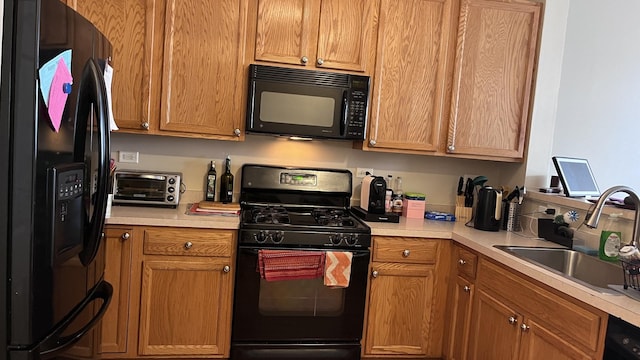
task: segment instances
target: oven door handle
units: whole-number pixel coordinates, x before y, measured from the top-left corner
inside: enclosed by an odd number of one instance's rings
[[[297,251],[301,250],[306,251],[322,251],[326,252],[337,251],[351,252],[354,258],[357,257],[369,257],[370,253],[370,249],[360,249],[356,250],[344,249],[320,249],[314,248],[310,249],[304,248],[275,248],[253,247],[244,247],[240,246],[239,249],[240,253],[255,255],[257,255],[259,251],[264,249],[275,250],[280,250],[285,251],[292,250]]]

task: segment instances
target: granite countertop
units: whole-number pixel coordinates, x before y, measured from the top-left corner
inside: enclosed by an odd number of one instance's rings
[[[545,247],[558,246],[553,243],[520,233],[502,231],[496,232],[479,231],[460,222],[451,222],[401,218],[400,223],[380,223],[368,222],[373,235],[386,236],[419,237],[441,239],[451,239],[549,286],[564,293],[640,327],[640,302],[623,295],[603,294],[564,277],[499,250],[493,245],[541,246]],[[105,222],[111,225],[130,225],[190,227],[199,228],[237,229],[239,225],[239,217],[185,215],[187,204],[183,204],[176,209],[147,208],[123,206],[112,206],[111,215]]]

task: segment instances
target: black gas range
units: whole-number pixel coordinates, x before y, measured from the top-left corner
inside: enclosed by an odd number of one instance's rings
[[[370,228],[351,214],[349,205],[352,192],[352,174],[346,170],[295,168],[255,165],[243,165],[240,197],[241,215],[237,256],[233,320],[231,342],[231,360],[360,360],[360,355],[371,239]],[[303,257],[344,256],[347,252],[351,257],[349,286],[340,288],[326,286],[322,277],[277,281],[265,279],[258,271],[265,252],[277,253],[281,256]]]
[[[319,247],[349,249],[368,248],[371,243],[370,228],[350,213],[349,204],[352,193],[352,174],[348,170],[291,168],[256,165],[244,165],[242,171],[242,182],[240,200],[242,210],[241,218],[239,244],[258,244],[268,247],[288,246],[293,247]]]

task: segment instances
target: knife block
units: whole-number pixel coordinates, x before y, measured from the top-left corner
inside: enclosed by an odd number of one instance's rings
[[[456,221],[463,221],[465,222],[470,220],[472,216],[472,207],[465,207],[465,196],[461,195],[457,196],[456,195],[455,213]]]

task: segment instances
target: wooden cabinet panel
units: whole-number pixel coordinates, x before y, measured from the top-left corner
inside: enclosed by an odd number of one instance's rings
[[[315,62],[315,46],[318,35],[317,28],[320,0],[253,0],[257,5],[257,17],[255,47],[255,60],[283,63],[297,65],[306,65],[310,61]],[[307,63],[302,62],[303,57],[307,57]]]
[[[197,256],[215,256],[230,257],[233,249],[232,239],[234,238],[234,231],[221,230],[183,229],[175,229],[147,228],[144,233],[144,255],[174,255]]]
[[[481,289],[478,289],[475,299],[471,325],[472,329],[470,339],[470,344],[468,358],[474,359],[510,360],[517,359],[519,342],[520,330],[519,325],[522,320],[522,315],[518,314],[516,310],[504,304]]]
[[[446,96],[448,39],[451,16],[451,0],[382,0],[380,6],[376,62],[370,115],[369,139],[364,149],[402,150],[432,153],[439,149],[439,130],[443,119],[444,101]]]
[[[162,1],[157,0],[67,0],[67,4],[92,22],[112,43],[112,52],[111,64],[114,69],[112,88],[113,109],[116,122],[121,129],[137,130],[144,131],[144,123],[148,129],[149,123],[157,121],[159,112],[160,71],[162,56]]]
[[[468,340],[471,316],[472,304],[474,292],[474,284],[462,277],[457,276],[452,296],[450,301],[452,308],[449,326],[451,330],[447,350],[447,359],[452,360],[463,360],[467,359]]]
[[[144,260],[143,265],[140,318],[139,353],[143,355],[220,355],[228,357],[230,332],[230,318],[233,274],[224,268],[231,265],[229,258],[215,258],[188,260],[182,259],[172,260]]]
[[[364,350],[366,355],[405,355],[426,356],[430,351],[428,340],[432,323],[434,289],[435,279],[433,266],[425,265],[382,263],[372,263],[371,267],[373,271],[377,271],[377,276],[371,279],[367,331]]]
[[[535,321],[530,319],[525,319],[526,331],[523,332],[521,344],[520,360],[535,360],[539,359],[552,360],[584,360],[593,359],[589,355],[578,349],[569,341],[549,331]]]
[[[251,29],[250,33],[255,33],[254,39],[249,40],[248,62],[260,61],[307,67],[311,69],[324,68],[360,72],[370,71],[375,54],[372,48],[377,31],[376,16],[377,0],[251,0],[250,6],[252,17],[249,25]]]
[[[519,159],[523,159],[529,112],[541,14],[541,3],[532,2],[519,2],[483,0],[463,0],[461,5],[455,61],[448,141],[449,151],[455,154],[483,155]]]
[[[478,256],[474,253],[458,246],[456,246],[455,252],[456,256],[454,260],[457,271],[457,275],[458,274],[468,277],[470,279],[475,279],[476,275],[477,267]]]
[[[375,237],[373,248],[373,261],[380,262],[380,261],[431,264],[435,264],[438,258],[438,247],[441,241],[435,240],[428,240],[412,238],[392,237]]]
[[[110,304],[102,319],[101,353],[127,353],[127,340],[130,311],[129,310],[131,285],[133,229],[124,227],[116,227],[110,226],[105,229],[106,238],[104,243],[106,248],[105,252],[106,260],[104,279],[113,286],[113,296]]]
[[[244,38],[245,2],[236,0],[202,0],[186,3],[175,0],[166,0],[166,9],[164,39],[164,59],[163,63],[160,130],[183,132],[198,136],[233,138],[242,135],[243,111],[242,100],[246,89],[240,49]]]

